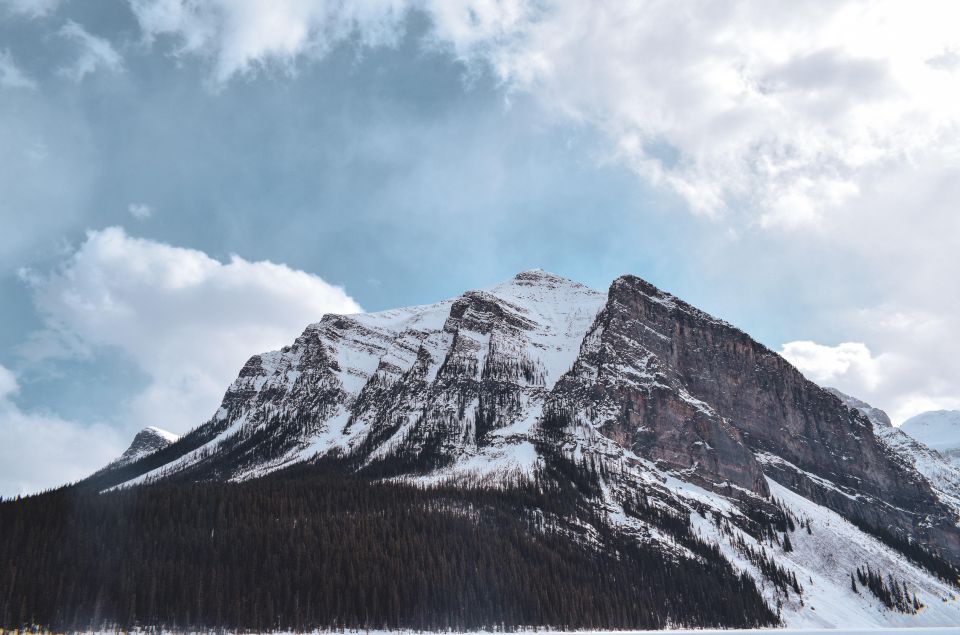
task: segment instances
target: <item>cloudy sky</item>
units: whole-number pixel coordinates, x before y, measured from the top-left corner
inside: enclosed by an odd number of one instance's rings
[[[81,477],[120,453],[137,429],[153,424],[181,433],[205,420],[248,355],[282,346],[325,312],[353,312],[435,301],[539,266],[604,290],[618,274],[634,273],[733,323],[792,360],[813,380],[840,388],[888,410],[897,423],[923,410],[960,407],[960,29],[960,5],[954,2],[651,1],[335,0],[0,0],[0,496],[26,492]]]

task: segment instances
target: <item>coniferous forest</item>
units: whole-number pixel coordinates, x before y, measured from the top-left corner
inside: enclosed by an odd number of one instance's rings
[[[58,631],[155,627],[182,629],[305,630],[321,628],[508,629],[532,625],[565,628],[658,628],[676,625],[750,627],[777,623],[748,576],[735,573],[715,548],[698,541],[682,518],[672,519],[671,532],[697,559],[679,558],[611,531],[583,496],[571,495],[570,486],[543,478],[505,488],[380,482],[304,470],[241,483],[158,484],[102,494],[77,486],[0,504],[0,628],[44,628]]]

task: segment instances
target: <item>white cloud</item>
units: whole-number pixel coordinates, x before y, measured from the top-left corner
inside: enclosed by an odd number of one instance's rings
[[[837,318],[848,332],[856,332],[876,343],[869,347],[863,343],[846,342],[835,346],[828,346],[809,341],[794,341],[782,345],[781,354],[813,381],[824,386],[832,386],[886,410],[896,425],[923,411],[943,409],[960,409],[960,349],[956,342],[953,314],[945,317],[916,310],[899,311],[892,305],[868,310],[858,310]]]
[[[128,417],[139,428],[152,424],[181,433],[203,422],[214,412],[225,389],[251,354],[278,349],[291,342],[308,325],[327,313],[353,313],[362,310],[344,291],[311,274],[266,261],[251,262],[234,255],[226,264],[198,251],[131,237],[118,227],[89,232],[85,242],[55,272],[45,275],[29,273],[24,276],[32,288],[35,304],[47,328],[22,349],[34,361],[53,356],[81,356],[103,348],[122,350],[149,378],[148,386],[128,403]]]
[[[0,496],[24,495],[78,480],[92,473],[119,455],[129,441],[113,428],[105,424],[84,425],[64,420],[52,414],[40,412],[27,412],[18,407],[14,401],[18,388],[15,373],[0,365],[0,438],[4,439],[0,447]]]
[[[813,381],[824,386],[835,386],[846,392],[845,388],[850,390],[851,394],[856,395],[875,389],[881,380],[881,361],[873,356],[866,344],[855,342],[847,342],[834,346],[821,345],[811,341],[793,341],[783,345],[781,355]]]
[[[192,2],[188,0],[131,0],[147,40],[167,34],[179,42],[178,55],[200,55],[212,60],[214,81],[225,82],[235,75],[276,67],[290,73],[298,60],[323,55],[332,44],[354,34],[370,45],[395,42],[411,9],[428,13],[434,22],[432,40],[465,60],[490,64],[509,90],[530,93],[561,119],[591,125],[608,138],[611,152],[648,180],[676,191],[695,211],[712,216],[748,213],[745,222],[786,229],[813,225],[857,196],[869,179],[882,179],[888,169],[908,169],[920,154],[941,157],[960,154],[959,74],[946,72],[960,45],[960,4],[847,1],[813,5],[791,2],[660,2],[652,0],[624,3],[459,0],[420,0],[342,3],[326,0],[270,2]],[[669,146],[669,158],[658,150]]]
[[[100,69],[116,72],[120,71],[123,66],[122,56],[117,52],[108,40],[96,36],[90,33],[77,23],[70,19],[59,31],[61,36],[74,42],[78,48],[75,59],[73,63],[60,69],[61,74],[77,82],[82,81],[87,75],[95,72]]]
[[[885,361],[882,381],[871,391],[860,396],[887,410],[896,422],[934,405],[937,409],[960,409],[960,340],[955,336],[960,328],[960,295],[956,281],[960,278],[960,219],[955,202],[960,199],[960,163],[951,165],[929,157],[924,161],[917,161],[911,169],[889,174],[882,182],[871,184],[856,202],[824,223],[821,253],[832,259],[836,274],[820,278],[815,286],[837,297],[833,310],[821,317],[847,338],[863,341]]]
[[[7,88],[15,88],[36,89],[36,82],[24,73],[16,64],[9,50],[0,50],[0,87]]]
[[[16,393],[19,389],[15,374],[4,366],[0,365],[0,400],[4,400]]]
[[[927,62],[931,67],[941,70],[950,71],[954,71],[960,68],[960,53],[955,49],[945,49],[944,51],[928,59]]]
[[[138,220],[146,220],[152,216],[152,208],[146,204],[138,203],[132,203],[128,205],[128,211],[132,216]]]

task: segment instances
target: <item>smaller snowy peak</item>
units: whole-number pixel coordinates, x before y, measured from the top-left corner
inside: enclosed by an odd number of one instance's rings
[[[155,436],[167,441],[168,444],[173,443],[179,440],[179,435],[173,433],[150,425],[138,434],[143,434]]]
[[[137,433],[129,447],[112,465],[117,466],[127,465],[168,446],[179,440],[179,436],[168,431],[156,427],[150,426]]]
[[[846,406],[859,412],[868,418],[872,424],[875,430],[883,428],[888,428],[892,427],[892,423],[886,412],[852,396],[848,395],[837,389],[832,387],[826,387],[825,390],[830,393],[839,398]]]
[[[937,410],[919,414],[905,421],[901,426],[901,430],[920,442],[940,452],[960,455],[960,411],[952,410]]]

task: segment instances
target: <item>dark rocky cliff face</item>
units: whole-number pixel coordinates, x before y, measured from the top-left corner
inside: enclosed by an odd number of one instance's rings
[[[958,559],[960,555],[960,536],[951,511],[939,502],[925,480],[884,451],[866,417],[846,407],[836,396],[812,383],[785,360],[740,331],[663,292],[637,277],[627,276],[614,281],[604,313],[611,313],[610,322],[635,320],[629,334],[616,340],[642,346],[654,356],[656,371],[708,406],[740,435],[732,435],[738,443],[717,444],[714,464],[719,474],[726,475],[738,468],[753,476],[752,464],[740,449],[740,441],[760,457],[765,473],[805,496],[848,517],[861,519],[877,527],[896,528],[913,538],[919,538]],[[675,399],[651,410],[649,403],[643,421],[655,430],[676,421]],[[674,455],[685,455],[682,446],[671,442],[671,436],[658,431],[650,435],[654,457],[662,454],[665,441]],[[694,425],[697,417],[687,417],[686,426]],[[690,462],[696,453],[685,453]]]
[[[607,302],[587,336],[573,370],[558,383],[553,397],[598,426],[601,432],[638,456],[650,459],[668,468],[682,471],[693,481],[719,491],[729,491],[731,485],[760,494],[768,493],[762,469],[743,440],[741,433],[707,403],[690,394],[683,383],[684,378],[675,366],[676,354],[673,343],[675,323],[670,311],[628,285],[629,281],[622,278],[612,285]]]

